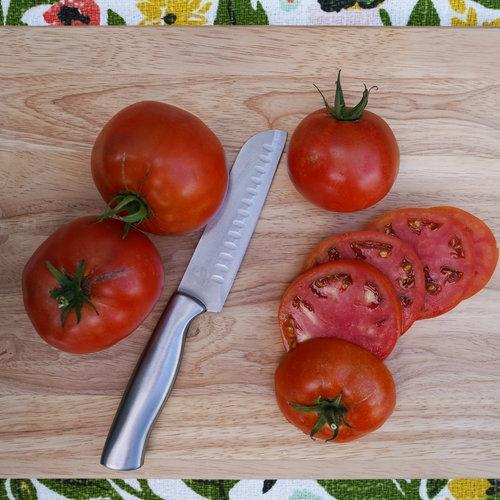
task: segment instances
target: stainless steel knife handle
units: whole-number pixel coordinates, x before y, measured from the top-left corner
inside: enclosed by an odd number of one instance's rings
[[[106,441],[101,458],[101,464],[108,468],[116,470],[135,470],[142,466],[148,438],[153,425],[172,389],[180,364],[184,343],[190,322],[197,316],[206,310],[203,304],[190,296],[176,292],[170,299],[146,347],[143,352],[121,401]]]

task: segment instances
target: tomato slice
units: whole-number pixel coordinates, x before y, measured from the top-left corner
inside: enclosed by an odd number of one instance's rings
[[[401,332],[402,321],[400,303],[391,282],[382,272],[367,263],[357,260],[340,260],[323,264],[313,268],[300,275],[288,288],[282,298],[279,309],[279,319],[284,345],[287,350],[296,347],[297,343],[316,337],[328,337],[346,340],[365,348],[380,359],[386,358],[393,349]]]
[[[455,207],[445,206],[431,207],[432,211],[448,214],[453,217],[461,223],[472,241],[474,262],[474,272],[469,286],[466,290],[462,299],[467,299],[478,292],[485,287],[495,271],[499,256],[499,253],[496,240],[491,230],[481,219],[466,211]]]
[[[420,319],[438,316],[454,308],[461,300],[471,281],[474,272],[472,243],[462,224],[448,214],[442,213],[422,208],[403,208],[386,213],[373,221],[368,225],[368,229],[381,231],[394,237],[398,237],[411,245],[419,257],[424,267],[425,289],[424,306],[420,315]]]
[[[413,249],[405,242],[376,231],[356,231],[331,236],[318,244],[306,259],[304,267],[307,269],[326,262],[344,259],[359,259],[372,265],[384,273],[390,280],[395,289],[401,304],[403,321],[403,333],[407,331],[419,315],[424,303],[424,275],[422,263]]]

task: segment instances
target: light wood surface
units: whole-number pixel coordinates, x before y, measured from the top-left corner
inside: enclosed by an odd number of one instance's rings
[[[164,259],[167,284],[160,304],[140,329],[125,341],[102,353],[80,357],[64,354],[46,345],[35,333],[24,312],[19,283],[23,265],[38,245],[58,226],[78,216],[101,212],[103,204],[91,180],[89,160],[92,143],[103,124],[123,106],[147,98],[176,104],[200,116],[221,138],[230,162],[246,138],[260,130],[275,126],[291,132],[303,116],[322,104],[312,84],[327,88],[342,66],[347,100],[352,103],[365,83],[381,88],[371,96],[370,108],[388,120],[398,139],[402,153],[400,174],[390,195],[375,207],[356,214],[331,214],[311,206],[294,191],[287,174],[285,154],[248,252],[222,314],[204,314],[192,325],[177,385],[154,430],[143,469],[122,475],[133,477],[297,477],[428,477],[473,476],[496,477],[500,460],[500,273],[481,293],[441,318],[419,322],[406,334],[388,361],[398,386],[397,410],[382,430],[349,445],[327,445],[313,442],[285,422],[274,403],[273,372],[283,352],[276,319],[278,299],[314,244],[331,233],[355,229],[385,210],[406,205],[455,205],[479,215],[499,234],[500,218],[500,30],[289,28],[152,29],[1,29],[0,40],[0,476],[117,476],[99,465],[100,452],[126,382],[166,299],[175,290],[200,233],[179,237],[154,237]]]

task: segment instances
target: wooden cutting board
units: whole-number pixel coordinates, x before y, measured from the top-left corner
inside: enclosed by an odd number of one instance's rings
[[[402,206],[456,205],[479,215],[500,235],[500,30],[317,28],[223,28],[198,29],[0,29],[0,211],[0,476],[63,477],[117,476],[99,465],[99,455],[121,395],[137,359],[169,295],[175,290],[200,234],[177,237],[153,237],[165,261],[166,289],[155,311],[131,337],[105,352],[84,356],[67,355],[46,345],[35,333],[24,312],[20,288],[22,267],[36,247],[60,225],[82,215],[99,213],[104,206],[90,178],[89,159],[93,142],[102,125],[123,106],[147,98],[176,104],[200,116],[221,138],[231,163],[243,142],[253,133],[273,126],[291,132],[304,115],[322,105],[312,82],[324,88],[331,86],[339,66],[343,68],[347,100],[354,103],[365,83],[381,88],[370,97],[370,108],[388,120],[398,139],[402,153],[400,174],[390,195],[375,207],[355,214],[333,214],[313,207],[298,195],[288,179],[285,154],[248,252],[222,314],[204,314],[192,325],[180,374],[171,397],[153,432],[145,466],[128,477],[262,478],[419,477],[479,476],[496,477],[500,460],[500,272],[483,291],[443,317],[417,323],[402,339],[388,361],[398,386],[398,407],[383,429],[353,444],[335,446],[313,442],[285,422],[274,403],[273,372],[283,352],[276,319],[277,305],[282,292],[298,272],[305,255],[324,235],[358,228],[383,211]]]

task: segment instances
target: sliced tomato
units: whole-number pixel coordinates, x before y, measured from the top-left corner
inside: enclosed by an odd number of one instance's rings
[[[386,358],[393,349],[401,332],[402,322],[400,303],[391,282],[382,272],[370,265],[358,260],[340,260],[323,264],[313,268],[300,275],[288,288],[282,298],[279,309],[279,319],[284,345],[287,350],[296,347],[297,343],[316,337],[328,337],[346,340],[365,348],[380,359]]]
[[[463,299],[468,298],[480,291],[488,282],[495,271],[499,256],[499,253],[496,240],[490,228],[481,219],[466,211],[458,208],[447,206],[438,206],[430,209],[439,213],[449,214],[461,223],[472,241],[474,261],[474,272],[470,283],[464,294]]]
[[[376,231],[358,231],[334,235],[319,243],[306,259],[304,268],[308,269],[327,262],[343,259],[359,259],[372,265],[384,273],[390,280],[395,289],[401,304],[403,320],[403,333],[407,331],[419,315],[424,303],[424,275],[422,263],[417,255],[410,245],[403,241]]]
[[[469,236],[461,223],[448,214],[421,208],[403,208],[386,213],[373,221],[368,225],[368,229],[380,231],[392,236],[397,237],[410,244],[416,252],[423,264],[425,283],[424,305],[419,318],[431,318],[442,314],[454,308],[461,300],[471,281],[474,271],[472,244]]]

